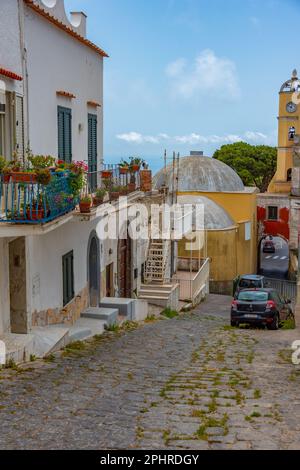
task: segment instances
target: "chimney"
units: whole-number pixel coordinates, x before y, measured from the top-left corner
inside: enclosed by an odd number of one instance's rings
[[[86,38],[86,32],[87,34],[86,28],[87,16],[85,13],[81,12],[71,12],[70,15],[71,19],[71,23],[72,25],[82,37]]]

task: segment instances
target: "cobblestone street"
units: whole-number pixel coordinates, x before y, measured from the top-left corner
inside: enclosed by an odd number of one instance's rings
[[[108,333],[88,343],[67,350],[50,361],[37,361],[15,369],[0,370],[0,449],[264,449],[300,449],[300,366],[291,365],[291,347],[293,341],[300,338],[299,330],[273,331],[229,328],[230,297],[210,296],[208,300],[194,311],[173,319],[159,320],[120,332]]]

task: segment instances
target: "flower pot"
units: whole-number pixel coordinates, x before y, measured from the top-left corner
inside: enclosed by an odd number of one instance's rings
[[[17,183],[36,183],[37,181],[37,176],[35,173],[25,172],[15,172],[17,173],[12,173],[11,176],[12,182]]]
[[[102,178],[104,179],[108,179],[112,177],[112,170],[103,170],[101,173]]]
[[[122,196],[126,196],[128,193],[128,189],[127,188],[123,188],[120,192],[121,197]]]
[[[35,209],[32,208],[32,210],[28,209],[26,211],[26,215],[28,220],[36,221],[41,220],[44,218],[45,214],[44,209],[41,208]]]
[[[2,175],[2,180],[4,184],[8,184],[10,182],[11,174],[7,173],[3,174]]]
[[[101,205],[102,203],[103,205],[103,199],[105,198],[94,197],[93,200],[93,206],[97,207]]]
[[[128,173],[129,169],[128,167],[121,167],[119,168],[120,174],[121,175],[126,175]]]
[[[111,201],[114,201],[118,199],[120,195],[120,193],[118,192],[112,192],[111,191],[110,196]]]
[[[79,204],[80,208],[80,212],[83,213],[90,213],[91,209],[91,203],[89,202],[80,202]]]
[[[136,184],[134,183],[129,183],[128,186],[128,192],[134,192],[136,189]]]
[[[140,165],[136,164],[133,164],[132,167],[132,171],[134,172],[138,172],[140,169]]]

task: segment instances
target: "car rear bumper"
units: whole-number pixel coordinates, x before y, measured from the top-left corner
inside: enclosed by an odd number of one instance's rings
[[[269,314],[262,314],[258,312],[254,312],[250,314],[248,313],[250,312],[238,312],[235,311],[231,312],[231,321],[234,322],[241,324],[257,324],[266,325],[271,324],[274,320],[276,313],[277,312],[272,312]]]

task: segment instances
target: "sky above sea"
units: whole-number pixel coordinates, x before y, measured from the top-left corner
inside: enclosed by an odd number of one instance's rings
[[[300,68],[297,40],[300,22],[300,0],[69,0],[65,0],[66,11],[83,10],[88,16],[88,37],[106,51],[111,58],[105,59],[104,92],[104,138],[105,160],[126,158],[131,155],[138,155],[147,159],[156,170],[163,165],[163,153],[166,148],[171,157],[173,150],[187,156],[191,150],[202,150],[209,157],[223,144],[244,140],[252,144],[277,145],[278,92],[283,82],[289,79],[294,68]]]

